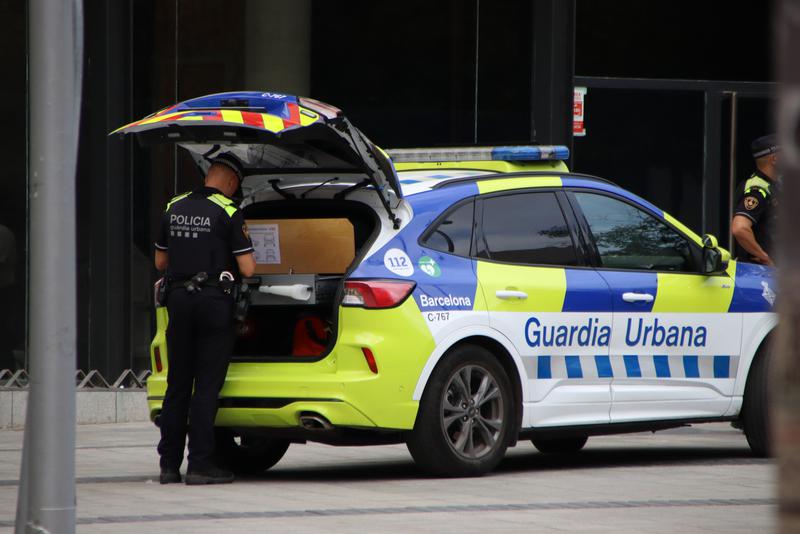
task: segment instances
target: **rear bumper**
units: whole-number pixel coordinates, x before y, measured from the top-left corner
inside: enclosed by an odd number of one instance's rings
[[[288,398],[275,398],[221,397],[216,422],[216,426],[235,427],[279,428],[292,428],[300,426],[299,416],[304,413],[315,413],[323,416],[335,426],[355,428],[379,428],[376,424],[351,404],[338,399]],[[147,396],[152,419],[160,412],[162,404],[162,396]]]
[[[216,422],[217,426],[246,427],[300,427],[300,414],[309,412],[321,415],[337,427],[388,429],[412,429],[419,404],[411,399],[413,384],[403,388],[394,388],[395,394],[388,394],[389,381],[368,371],[357,373],[327,373],[321,376],[309,372],[315,364],[306,363],[276,364],[234,364],[230,368],[220,398]],[[148,382],[148,401],[151,419],[160,412],[166,388],[165,376],[151,376]]]
[[[336,427],[360,428],[382,430],[409,430],[413,428],[419,404],[412,398],[419,376],[435,345],[413,299],[408,299],[402,306],[386,310],[368,310],[357,308],[340,308],[340,334],[333,351],[322,360],[289,362],[231,362],[220,397],[220,406],[216,421],[217,426],[240,427],[281,428],[300,427],[299,416],[305,412],[319,413]],[[164,335],[167,321],[165,311],[158,316],[158,331],[151,348],[151,356],[158,345],[164,371],[148,377],[148,401],[151,420],[160,412],[166,388],[166,346]],[[372,350],[378,367],[378,374],[371,372],[361,349],[365,347]]]

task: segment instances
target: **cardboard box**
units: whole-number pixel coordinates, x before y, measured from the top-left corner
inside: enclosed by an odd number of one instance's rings
[[[355,258],[354,230],[352,223],[345,218],[327,218],[325,219],[250,219],[246,220],[256,253],[256,274],[343,274]]]

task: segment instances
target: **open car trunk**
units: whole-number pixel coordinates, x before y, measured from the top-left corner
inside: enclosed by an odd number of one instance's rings
[[[390,159],[336,108],[316,100],[271,92],[242,91],[210,95],[181,102],[113,131],[112,135],[135,137],[142,146],[165,143],[173,143],[189,152],[201,174],[205,175],[215,157],[225,153],[238,159],[243,168],[242,195],[252,200],[263,198],[242,208],[258,252],[265,256],[251,283],[252,297],[249,315],[237,334],[234,359],[263,360],[290,358],[318,359],[328,353],[336,335],[336,322],[343,277],[360,258],[381,227],[378,217],[399,229],[401,221],[395,212],[403,198],[400,183]],[[329,200],[304,198],[327,183],[336,192]],[[336,239],[321,242],[312,238],[331,227],[337,227]],[[372,204],[346,200],[357,191],[370,197]],[[270,190],[285,200],[264,200]],[[276,230],[280,237],[280,248],[275,247]],[[344,249],[350,255],[341,262]]]
[[[264,247],[263,236],[257,235],[259,227],[273,226],[279,240],[280,258],[270,257],[267,263],[259,263],[256,275],[247,281],[251,289],[251,302],[247,318],[237,329],[233,361],[273,361],[290,359],[294,361],[314,361],[326,355],[335,343],[339,305],[342,297],[342,288],[345,275],[366,251],[379,230],[378,214],[368,205],[354,201],[330,199],[309,199],[305,200],[278,200],[255,203],[242,209],[257,251],[257,261],[264,261],[265,255],[259,256],[259,247]],[[335,240],[324,234],[332,229],[336,232]]]

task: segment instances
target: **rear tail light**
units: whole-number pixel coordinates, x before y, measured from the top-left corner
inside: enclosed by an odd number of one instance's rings
[[[160,352],[160,349],[157,345],[153,350],[154,355],[154,359],[156,371],[157,373],[161,373],[163,370],[163,365]]]
[[[342,306],[361,307],[371,309],[382,309],[395,307],[403,303],[414,289],[416,283],[408,281],[367,280],[345,281],[345,290]]]

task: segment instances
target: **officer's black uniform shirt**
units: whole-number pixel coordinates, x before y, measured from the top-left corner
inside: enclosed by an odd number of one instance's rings
[[[734,212],[734,216],[741,215],[750,219],[753,223],[753,230],[757,243],[771,256],[773,252],[773,237],[776,230],[777,203],[780,195],[780,182],[771,180],[757,169],[750,178],[741,182],[737,187],[737,202]],[[752,256],[736,242],[736,256],[740,259],[748,260]]]
[[[222,271],[228,271],[238,276],[238,266],[234,256],[253,252],[253,248],[241,210],[237,209],[232,201],[215,188],[203,187],[192,192],[177,196],[170,201],[164,214],[155,246],[159,250],[168,251],[169,257],[168,276],[174,279],[184,279],[189,278],[200,272],[206,272],[211,279],[216,279]]]

